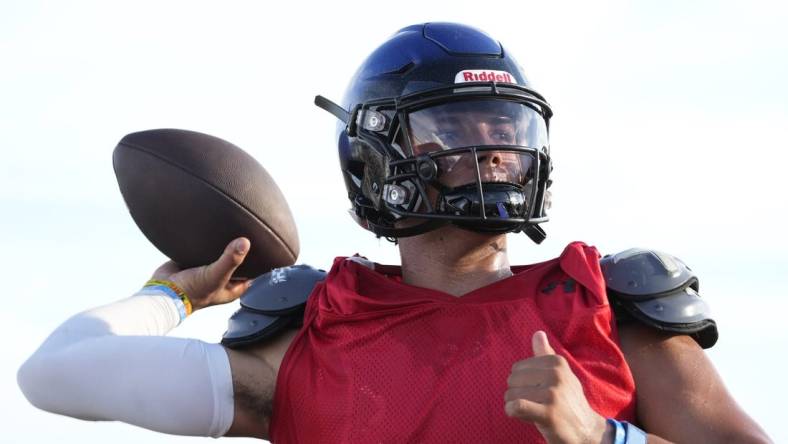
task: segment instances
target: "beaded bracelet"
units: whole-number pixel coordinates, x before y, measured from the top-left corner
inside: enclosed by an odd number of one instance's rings
[[[142,288],[153,287],[157,287],[163,291],[168,295],[177,301],[181,302],[183,308],[182,319],[191,314],[193,310],[191,301],[190,300],[184,291],[173,282],[165,280],[150,279]]]

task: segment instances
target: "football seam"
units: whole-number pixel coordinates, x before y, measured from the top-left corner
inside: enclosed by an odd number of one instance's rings
[[[188,174],[192,177],[205,184],[227,198],[232,202],[261,223],[263,227],[272,234],[275,239],[281,244],[294,261],[297,260],[297,256],[287,243],[283,241],[282,236],[274,230],[266,223],[258,217],[255,213],[223,190],[212,183],[198,176],[192,171],[164,157],[141,146],[124,141],[120,141],[119,144],[145,153],[160,160]]]

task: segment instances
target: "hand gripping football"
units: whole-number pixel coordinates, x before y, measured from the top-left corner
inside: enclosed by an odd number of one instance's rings
[[[129,134],[122,138],[113,152],[113,166],[123,198],[134,221],[148,239],[163,253],[183,268],[209,264],[217,259],[231,240],[242,235],[251,240],[251,251],[233,276],[253,278],[274,268],[292,265],[300,252],[296,226],[284,196],[269,174],[254,158],[233,144],[206,134],[178,129],[156,129]]]

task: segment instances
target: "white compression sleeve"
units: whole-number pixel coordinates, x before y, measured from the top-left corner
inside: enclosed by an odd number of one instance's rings
[[[180,317],[175,302],[165,293],[151,295],[150,291],[114,303],[78,314],[61,325],[23,365],[18,372],[18,385],[32,404],[44,410],[87,420],[118,420],[160,432],[182,435],[221,437],[226,433],[233,421],[234,407],[231,371],[228,357],[222,345],[195,340],[162,336],[178,324]]]

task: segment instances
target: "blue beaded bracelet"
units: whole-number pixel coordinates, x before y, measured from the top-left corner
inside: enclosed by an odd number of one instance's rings
[[[184,297],[169,286],[161,284],[152,284],[149,282],[136,294],[163,294],[170,297],[174,302],[179,312],[180,322],[182,322],[191,312],[191,304],[187,305],[184,302]]]

